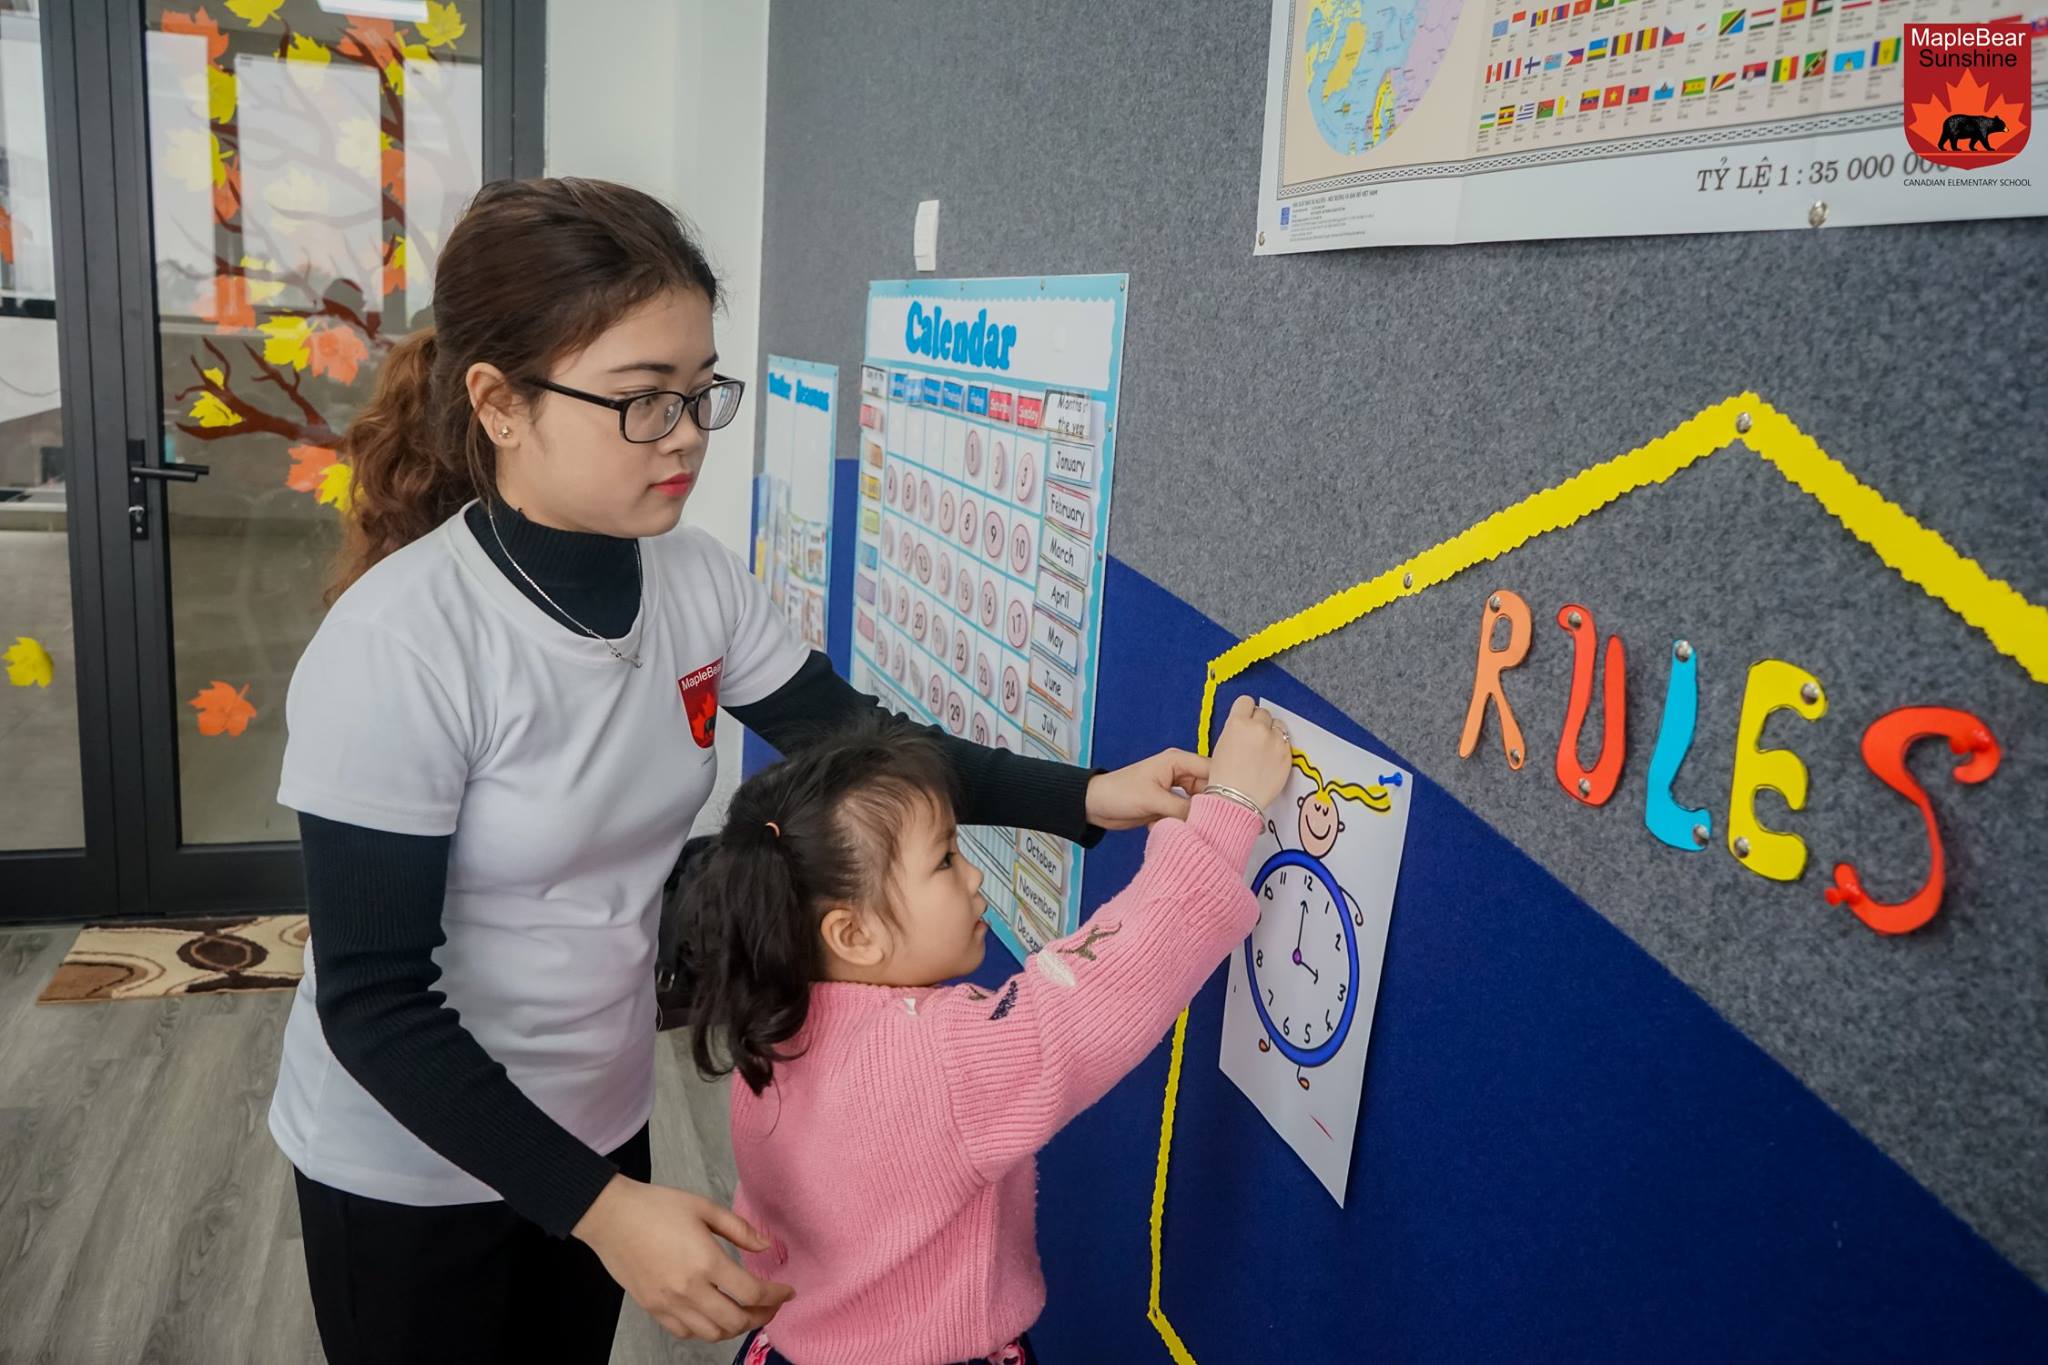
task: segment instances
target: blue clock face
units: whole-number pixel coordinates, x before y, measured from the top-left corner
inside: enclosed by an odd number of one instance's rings
[[[1260,907],[1259,919],[1243,946],[1247,979],[1259,1018],[1275,1049],[1300,1067],[1314,1067],[1329,1061],[1342,1045],[1354,1018],[1359,981],[1358,914],[1322,861],[1300,850],[1281,850],[1265,863],[1251,885]]]

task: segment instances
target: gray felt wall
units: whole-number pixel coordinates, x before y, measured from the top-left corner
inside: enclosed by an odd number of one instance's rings
[[[914,205],[941,199],[940,276],[1128,271],[1131,282],[1111,551],[1241,636],[1386,567],[1530,492],[1654,437],[1718,398],[1755,387],[1859,475],[2036,602],[2048,602],[2048,222],[2026,221],[1252,257],[1268,9],[1263,0],[1130,7],[1085,0],[957,0],[942,7],[871,0],[777,0],[771,25],[763,350],[858,366],[868,280],[908,276]],[[2048,691],[1943,607],[1907,586],[1751,453],[1736,447],[1579,525],[1291,654],[1281,662],[1528,850],[1869,1136],[2039,1283],[2048,1272]],[[1813,857],[1801,883],[1764,882],[1722,849],[1679,855],[1650,839],[1640,813],[1671,641],[1682,636],[1701,652],[1701,726],[1677,793],[1725,827],[1734,731],[1749,663],[1786,657],[1820,676],[1832,706],[1819,724],[1780,714],[1765,741],[1795,747],[1812,770],[1811,804],[1795,817],[1766,795],[1763,822],[1802,833]],[[1984,717],[2007,747],[2003,769],[1980,789],[1949,782],[1935,744],[1916,763],[1946,821],[1951,895],[1935,925],[1906,939],[1884,940],[1820,899],[1833,861],[1855,860],[1880,899],[1903,897],[1926,869],[1917,814],[1862,768],[1856,745],[1866,723],[1898,704],[1958,705]],[[1629,644],[1629,764],[1612,803],[1588,810],[1564,796],[1549,772],[1569,686],[1570,645],[1553,616],[1575,600]],[[1484,596],[1495,585],[1518,589],[1533,607],[1536,644],[1509,684],[1533,757],[1511,774],[1492,731],[1470,762],[1456,756]],[[849,404],[839,449],[856,450]]]

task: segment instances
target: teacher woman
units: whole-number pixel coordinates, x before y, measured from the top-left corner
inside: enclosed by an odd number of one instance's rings
[[[714,432],[735,418],[743,385],[715,372],[716,276],[671,210],[641,192],[595,181],[537,180],[486,185],[442,247],[434,284],[435,326],[395,347],[346,443],[355,488],[336,600],[293,676],[280,800],[301,814],[312,945],[288,1024],[269,1127],[294,1166],[315,1319],[331,1362],[608,1360],[624,1289],[677,1336],[723,1339],[764,1323],[790,1291],[746,1273],[720,1245],[764,1246],[740,1218],[700,1195],[651,1184],[648,1128],[654,1079],[656,946],[662,889],[716,773],[712,731],[718,706],[786,749],[875,709],[798,642],[746,567],[700,530],[674,530]],[[1181,814],[1206,765],[1176,751],[1103,775],[946,739],[965,823],[1027,826],[1088,845],[1108,830]]]

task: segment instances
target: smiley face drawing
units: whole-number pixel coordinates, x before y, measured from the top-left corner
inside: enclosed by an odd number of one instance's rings
[[[951,551],[943,549],[939,552],[937,563],[937,592],[943,598],[950,600],[952,591],[953,569]]]
[[[1312,792],[1298,799],[1298,831],[1303,851],[1318,859],[1327,858],[1345,827],[1338,804],[1339,799],[1351,800],[1378,814],[1385,814],[1392,808],[1391,794],[1384,785],[1362,786],[1332,778],[1326,781],[1304,754],[1297,750],[1293,755],[1293,763],[1315,786]]]
[[[953,632],[952,667],[955,674],[963,678],[967,675],[970,662],[969,652],[970,648],[969,632],[963,629]]]
[[[939,498],[939,531],[950,538],[956,528],[957,508],[954,493],[949,489],[941,491]]]
[[[974,499],[970,497],[962,499],[960,536],[962,544],[972,548],[975,543],[980,530],[977,505]]]
[[[1022,599],[1013,599],[1009,604],[1006,625],[1006,634],[1009,642],[1014,648],[1022,649],[1026,646],[1029,636],[1029,621],[1027,611]]]
[[[1006,528],[1001,514],[993,509],[986,513],[983,541],[983,550],[988,559],[997,564],[1001,564],[1006,538]]]
[[[980,695],[987,697],[992,696],[994,685],[994,670],[990,657],[986,652],[978,651],[975,674],[975,686]]]
[[[1010,562],[1012,570],[1020,575],[1028,577],[1030,568],[1033,543],[1030,527],[1021,521],[1012,528]]]
[[[965,456],[966,469],[969,476],[978,478],[981,472],[983,455],[980,433],[971,429],[966,435]]]
[[[976,712],[973,718],[971,737],[974,743],[987,747],[990,742],[990,731],[986,716]]]
[[[985,628],[992,630],[996,628],[1001,605],[995,581],[992,577],[983,581],[980,592],[980,614],[982,623]]]
[[[1022,696],[1022,683],[1018,668],[1013,664],[1005,664],[1002,681],[1001,704],[1006,714],[1017,716],[1021,708]]]
[[[947,694],[944,717],[947,729],[957,736],[964,734],[967,726],[968,711],[964,697],[958,690],[952,690]]]
[[[932,522],[935,506],[935,496],[934,487],[930,479],[927,477],[920,480],[919,499],[919,517],[927,526]]]

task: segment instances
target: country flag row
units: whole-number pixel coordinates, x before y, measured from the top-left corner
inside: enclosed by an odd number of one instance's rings
[[[1682,30],[1653,25],[1637,31],[1593,39],[1584,46],[1556,52],[1543,57],[1516,58],[1489,64],[1486,70],[1486,84],[1579,66],[1586,63],[1682,44],[1687,40]]]
[[[1517,105],[1504,105],[1479,117],[1481,130],[1499,129],[1605,109],[1717,94],[1752,81],[1775,85],[1821,76],[1861,71],[1869,67],[1894,65],[1899,59],[1899,38],[1881,40],[1869,51],[1859,48],[1831,54],[1825,50],[1745,64],[1739,71],[1684,77],[1680,82],[1636,85],[1616,84],[1584,91],[1575,99],[1569,95]]]
[[[1761,8],[1730,11],[1722,15],[1722,33],[1741,32],[1742,28],[1728,29],[1730,14],[1742,16],[1750,28],[1770,23],[1788,23],[1828,15],[1839,6],[1843,11],[1892,5],[1896,0],[1782,0],[1782,3]],[[1628,6],[1634,0],[1568,0],[1568,3],[1515,11],[1507,18],[1495,21],[1490,32],[1499,39],[1519,30],[1531,30],[1558,24],[1584,15],[1601,13]]]
[[[1874,40],[1869,46],[1835,50],[1831,65],[1827,49],[1807,53],[1803,61],[1796,55],[1779,57],[1772,61],[1752,62],[1742,66],[1741,79],[1769,76],[1775,81],[1791,79],[1802,76],[1885,68],[1897,64],[1901,56],[1902,41],[1898,36]],[[1569,54],[1557,54],[1540,62],[1496,64],[1488,68],[1486,83],[1490,84],[1581,66],[1588,58],[1576,49]],[[1809,70],[1808,65],[1818,59],[1823,63],[1821,70]],[[1728,78],[1732,85],[1737,76],[1730,72]],[[1789,74],[1777,75],[1781,69]]]

